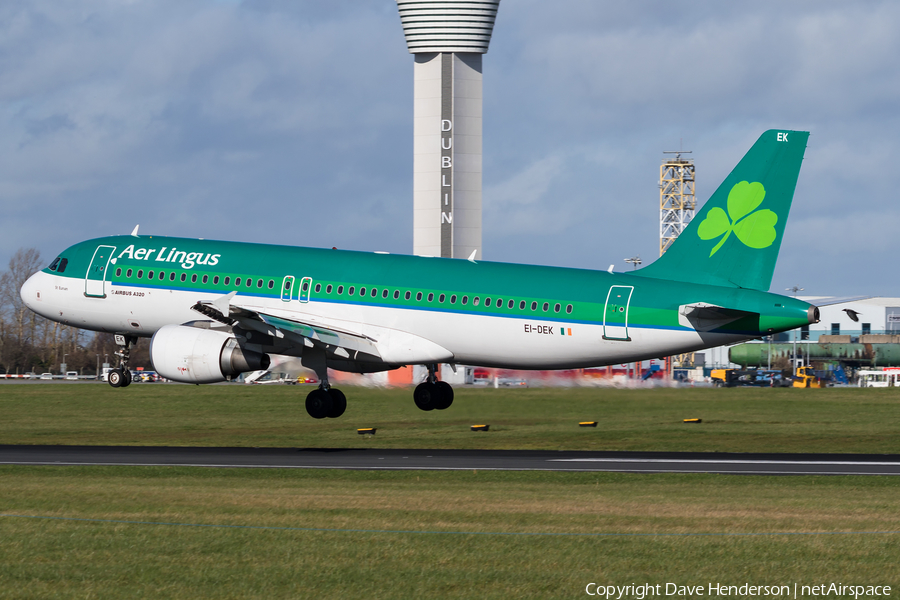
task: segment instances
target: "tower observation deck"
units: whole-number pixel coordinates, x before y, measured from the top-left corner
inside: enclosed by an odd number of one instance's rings
[[[487,52],[500,0],[464,1],[442,0],[396,0],[409,52],[414,55],[414,254],[447,257],[469,257],[474,250],[482,257],[482,55]]]

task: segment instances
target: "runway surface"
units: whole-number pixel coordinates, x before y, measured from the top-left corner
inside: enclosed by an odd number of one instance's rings
[[[0,464],[31,465],[95,465],[182,466],[232,468],[311,468],[373,470],[520,470],[653,473],[702,473],[776,475],[900,475],[900,455],[791,454],[685,453],[496,450],[421,450],[174,447],[142,446],[34,446],[0,445]]]

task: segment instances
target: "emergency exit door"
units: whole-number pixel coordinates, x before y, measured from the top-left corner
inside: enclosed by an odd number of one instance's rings
[[[611,286],[609,290],[604,311],[604,328],[603,339],[610,340],[631,341],[628,331],[628,317],[631,297],[634,290],[633,286]]]

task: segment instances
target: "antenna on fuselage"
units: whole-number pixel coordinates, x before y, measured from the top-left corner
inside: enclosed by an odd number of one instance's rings
[[[135,227],[131,233],[131,236],[138,237],[139,224],[135,226]]]

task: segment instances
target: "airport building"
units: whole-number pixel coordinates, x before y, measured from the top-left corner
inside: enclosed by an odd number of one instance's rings
[[[414,255],[467,258],[474,252],[480,259],[482,244],[482,56],[487,52],[500,0],[432,0],[426,1],[396,0],[409,52],[414,55],[414,193]]]

